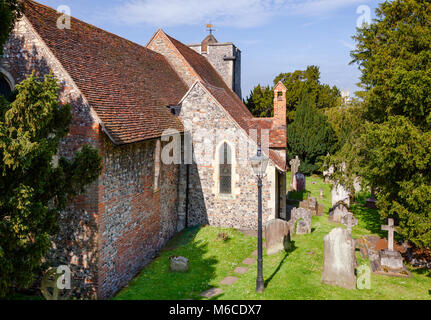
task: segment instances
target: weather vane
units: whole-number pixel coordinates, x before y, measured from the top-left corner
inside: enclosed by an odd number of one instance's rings
[[[211,32],[210,33],[211,36],[212,34],[212,32],[217,30],[215,28],[214,30],[214,25],[209,23],[210,24],[206,24],[207,31]]]

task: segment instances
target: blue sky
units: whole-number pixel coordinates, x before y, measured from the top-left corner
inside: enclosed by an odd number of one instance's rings
[[[353,92],[357,90],[356,84],[359,80],[360,73],[356,65],[348,65],[351,60],[350,52],[354,45],[351,37],[355,32],[358,22],[374,17],[374,10],[378,4],[377,0],[197,0],[37,0],[54,8],[65,5],[71,8],[71,15],[106,30],[143,45],[147,43],[153,33],[159,28],[185,44],[200,42],[207,34],[205,24],[211,22],[216,28],[215,37],[221,42],[232,42],[242,50],[242,88],[244,96],[248,95],[251,89],[257,84],[268,85],[281,72],[291,72],[298,69],[305,69],[307,65],[320,65],[323,83],[338,86],[341,90]]]

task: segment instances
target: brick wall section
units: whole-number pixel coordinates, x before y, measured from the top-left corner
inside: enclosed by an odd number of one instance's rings
[[[16,24],[14,32],[5,46],[5,53],[0,62],[0,66],[13,76],[15,83],[19,83],[35,70],[37,76],[43,76],[52,70],[56,78],[60,81],[61,87],[59,94],[60,101],[64,103],[70,103],[72,107],[73,119],[69,135],[61,141],[59,155],[71,158],[74,154],[84,144],[89,144],[98,147],[101,133],[100,128],[90,113],[89,107],[68,75],[38,36],[25,18]],[[79,196],[71,203],[66,211],[61,213],[59,219],[60,231],[53,241],[53,249],[47,257],[53,267],[64,264],[71,267],[73,277],[71,282],[74,288],[74,295],[79,298],[97,298],[97,255],[98,183],[97,181],[87,188],[88,192],[84,195]]]
[[[13,76],[15,83],[22,82],[34,69],[37,75],[42,76],[52,71],[61,84],[60,101],[72,104],[73,120],[69,135],[61,141],[60,156],[72,157],[84,143],[98,148],[103,160],[104,169],[98,180],[89,186],[86,193],[75,198],[65,211],[61,213],[59,221],[60,231],[53,241],[53,248],[47,258],[52,266],[65,265],[71,266],[73,294],[76,298],[101,299],[110,297],[130,280],[164,245],[175,234],[177,227],[176,206],[177,208],[178,165],[161,166],[160,191],[153,192],[154,149],[155,141],[115,147],[102,131],[91,112],[88,104],[72,80],[36,33],[25,18],[18,23],[14,32],[5,47],[5,54],[0,62],[0,66]]]
[[[112,143],[105,138],[104,146],[105,156],[104,160],[105,174],[102,183],[104,194],[100,206],[104,212],[100,219],[99,232],[99,298],[103,299],[111,296],[122,287],[127,284],[140,269],[145,266],[176,232],[177,226],[177,216],[176,211],[177,203],[178,165],[160,165],[160,188],[157,192],[153,190],[154,176],[154,162],[155,140],[117,147],[113,147]]]
[[[244,145],[252,142],[245,132],[236,125],[224,109],[217,104],[200,83],[197,83],[192,89],[182,103],[180,117],[183,121],[187,130],[190,123],[194,132],[203,129],[211,130],[212,134],[208,135],[213,147],[211,157],[213,164],[195,164],[190,166],[189,209],[188,213],[189,225],[207,224],[242,229],[257,230],[257,182],[248,160],[243,158],[243,154],[235,147],[235,163],[233,167],[233,197],[226,197],[218,193],[218,177],[216,173],[217,168],[216,155],[216,147],[225,141],[234,146]],[[271,161],[267,171],[268,175],[263,182],[263,216],[265,222],[276,217],[274,205],[276,201],[275,186],[276,181],[275,177],[276,169]],[[216,129],[232,129],[232,131],[225,131],[221,134],[215,135]],[[183,167],[182,171],[183,175],[185,171]]]
[[[287,89],[282,82],[279,82],[274,88],[274,120],[276,125],[282,126],[286,127],[287,112],[286,107],[286,95]]]

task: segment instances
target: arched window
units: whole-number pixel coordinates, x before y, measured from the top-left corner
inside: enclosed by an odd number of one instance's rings
[[[231,194],[232,190],[232,152],[230,146],[225,142],[221,147],[219,151],[219,162],[220,168],[219,172],[220,176],[220,188],[219,192],[222,194]]]
[[[3,96],[7,99],[10,97],[12,91],[11,87],[9,83],[4,76],[0,72],[0,95]]]

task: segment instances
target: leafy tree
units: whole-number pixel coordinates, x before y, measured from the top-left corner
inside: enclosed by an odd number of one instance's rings
[[[361,81],[361,86],[368,91],[367,108],[367,119],[373,122],[381,123],[385,121],[392,115],[402,115],[407,117],[416,125],[428,131],[431,120],[431,26],[431,2],[424,0],[398,0],[382,2],[376,10],[376,21],[367,27],[359,29],[354,37],[357,43],[357,48],[351,54],[353,58],[352,63],[357,63],[362,72]]]
[[[372,24],[359,29],[354,37],[358,47],[352,52],[353,62],[358,64],[362,73],[361,85],[366,91],[362,93],[365,98],[365,109],[361,127],[348,137],[339,153],[327,159],[326,166],[333,165],[337,169],[334,178],[351,187],[355,176],[361,176],[367,184],[375,186],[380,214],[384,218],[390,216],[396,219],[400,226],[399,233],[406,239],[421,247],[431,247],[431,221],[430,217],[431,189],[431,132],[430,128],[431,94],[431,2],[423,0],[396,0],[382,2],[376,10],[376,18]]]
[[[287,93],[286,97],[287,103],[287,122],[290,123],[294,120],[296,110],[301,101],[303,91],[311,95],[318,109],[334,107],[340,103],[341,93],[337,87],[332,87],[320,83],[320,71],[318,66],[309,66],[305,71],[299,70],[292,73],[280,73],[274,80],[274,86],[281,80],[287,88]],[[255,87],[246,101],[246,105],[253,114],[258,117],[271,117],[273,114],[273,88],[267,87],[263,88],[259,85]]]
[[[382,124],[367,122],[361,135],[352,145],[348,145],[336,156],[338,168],[344,162],[348,166],[345,170],[351,174],[354,173],[367,181],[371,181],[377,188],[378,202],[377,202],[382,218],[391,217],[395,218],[399,224],[398,233],[418,246],[431,246],[431,132],[423,132],[404,116],[390,116],[388,120]],[[350,185],[353,181],[347,180]]]
[[[334,153],[336,146],[336,136],[328,121],[326,116],[317,109],[313,99],[310,95],[304,94],[302,101],[296,112],[295,119],[289,127],[287,131],[287,150],[289,158],[294,158],[297,154],[302,161],[300,171],[306,174],[310,174],[320,168],[316,163],[319,156],[324,156],[328,153]]]
[[[75,154],[74,159],[58,158],[58,165],[53,160],[58,151],[60,140],[67,135],[72,117],[70,105],[59,105],[58,100],[59,86],[51,74],[39,81],[34,74],[17,86],[17,95],[15,100],[11,103],[0,97],[0,260],[0,296],[4,296],[13,287],[27,287],[32,281],[36,273],[41,270],[41,261],[51,246],[50,239],[58,230],[57,220],[58,212],[65,209],[68,201],[77,194],[85,191],[85,187],[97,179],[101,171],[101,159],[96,149],[85,145]]]
[[[300,103],[304,92],[306,92],[312,99],[317,109],[330,108],[335,107],[340,103],[341,93],[339,89],[335,86],[331,88],[329,85],[321,84],[320,81],[320,71],[318,66],[308,66],[305,71],[298,70],[292,73],[280,73],[274,80],[274,85],[281,81],[283,82],[287,89],[287,97],[286,95],[287,104],[288,122],[293,121],[296,109]]]
[[[258,85],[251,91],[250,95],[245,103],[248,108],[255,117],[272,117],[274,113],[273,98],[274,100],[274,93],[272,88],[268,86],[264,87]]]
[[[3,53],[3,47],[9,36],[12,30],[17,19],[21,17],[23,13],[24,7],[24,2],[19,0],[0,0],[0,55],[4,54]]]
[[[338,145],[337,150],[341,149],[349,140],[351,136],[357,136],[361,129],[364,115],[364,105],[363,101],[355,99],[351,101],[340,105],[335,107],[326,109],[325,113],[331,126],[334,130],[337,137]]]

